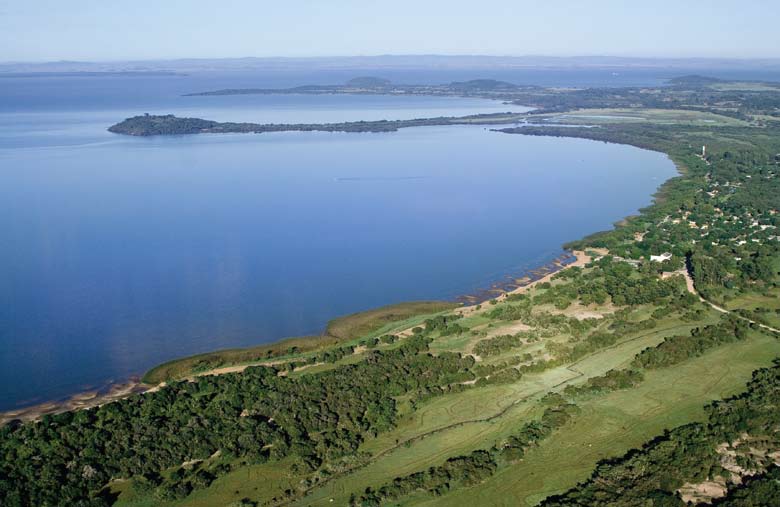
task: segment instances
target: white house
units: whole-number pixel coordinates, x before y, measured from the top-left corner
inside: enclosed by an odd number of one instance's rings
[[[671,259],[672,255],[671,253],[666,252],[659,255],[652,255],[650,256],[650,260],[654,262],[663,262],[667,260]]]

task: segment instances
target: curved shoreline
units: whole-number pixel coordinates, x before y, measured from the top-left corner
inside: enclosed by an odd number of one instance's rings
[[[159,389],[165,382],[151,384],[137,378],[132,378],[124,382],[110,384],[104,389],[76,393],[66,399],[49,401],[33,405],[0,412],[0,426],[14,420],[29,421],[37,420],[48,414],[55,414],[75,410],[92,408],[137,394]],[[574,254],[576,245],[585,238],[606,231],[598,231],[562,245],[566,252],[552,261],[531,269],[517,277],[507,274],[508,279],[494,283],[489,289],[476,290],[474,295],[456,296],[455,301],[461,304],[466,311],[475,311],[480,304],[492,299],[501,299],[510,294],[522,292],[549,279],[558,272],[569,267],[584,265],[587,261],[582,261],[579,255]],[[670,154],[658,149],[629,142],[614,140],[610,142],[663,153],[674,163],[678,174],[662,182],[652,196],[654,202],[663,197],[663,190],[668,181],[685,173],[685,167],[673,158]],[[568,137],[559,133],[544,133],[509,128],[493,130],[501,133],[556,137]],[[192,356],[185,356],[160,364],[147,371],[144,375],[164,365],[181,361],[188,358],[202,356],[227,350],[246,350],[254,347],[238,349],[223,349]],[[286,342],[309,337],[290,337],[261,345],[257,347],[274,347]],[[219,367],[242,370],[252,363],[236,363]],[[272,357],[262,363],[255,360],[254,364],[267,364],[274,362]],[[203,372],[198,372],[195,376],[207,374],[219,368],[214,368]],[[615,223],[616,228],[630,217],[624,217]],[[327,329],[316,338],[326,338]],[[603,139],[589,138],[594,141],[604,141]]]
[[[64,400],[56,401],[49,401],[21,408],[0,412],[0,426],[15,420],[26,422],[39,419],[46,415],[51,415],[74,410],[88,409],[128,397],[134,394],[143,393],[157,387],[141,383],[139,378],[132,378],[124,382],[110,384],[106,389],[93,390],[77,393]]]
[[[454,301],[467,305],[473,305],[483,303],[506,294],[514,293],[519,289],[524,289],[532,286],[541,280],[550,276],[576,262],[578,258],[577,253],[571,250],[565,249],[563,253],[550,261],[535,267],[523,270],[519,273],[506,273],[501,280],[492,283],[489,288],[479,289],[472,293],[456,297]]]
[[[53,400],[5,411],[0,411],[0,426],[16,420],[27,422],[37,420],[46,415],[52,415],[69,411],[93,408],[137,394],[141,394],[159,389],[165,385],[164,381],[157,383],[145,383],[142,378],[133,377],[124,382],[112,383],[105,388],[80,392],[62,400]],[[456,300],[460,306],[455,306],[467,314],[476,311],[483,302],[493,299],[503,299],[510,295],[524,292],[539,284],[549,280],[557,273],[567,268],[586,265],[591,258],[582,251],[568,250],[551,261],[526,271],[519,279],[507,274],[508,280],[495,283],[488,289],[481,290],[472,295],[459,296]],[[192,373],[187,379],[205,375],[218,375],[242,371],[249,366],[265,365],[270,366],[286,362],[285,359],[271,359],[267,360],[228,364],[204,371]],[[180,357],[153,367],[144,376],[161,367],[190,358],[195,358],[221,352],[217,350],[201,354]],[[273,347],[300,339],[309,339],[316,340],[324,338],[324,334],[316,337],[286,338],[257,346],[261,347]],[[365,314],[377,310],[377,308],[335,319]],[[398,332],[402,337],[411,334],[411,328]],[[252,350],[251,347],[242,349],[223,349],[226,350]]]

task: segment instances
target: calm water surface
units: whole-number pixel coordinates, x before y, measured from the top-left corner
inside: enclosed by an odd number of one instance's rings
[[[429,98],[260,96],[198,102],[178,97],[178,92],[211,88],[200,83],[172,86],[164,101],[141,91],[132,102],[133,78],[101,85],[99,78],[78,83],[64,79],[0,84],[0,360],[0,410],[53,398],[124,379],[170,358],[219,348],[257,344],[289,336],[316,333],[334,316],[404,300],[452,298],[484,287],[507,274],[534,267],[560,254],[561,243],[601,229],[650,202],[652,192],[675,171],[666,156],[629,147],[579,140],[504,135],[476,127],[429,127],[384,134],[299,133],[193,136],[141,139],[109,135],[104,128],[122,118],[142,112],[188,114],[219,120],[276,121],[337,121],[353,119],[406,118],[508,110],[506,105],[486,101]],[[35,94],[64,88],[66,92],[33,100]]]

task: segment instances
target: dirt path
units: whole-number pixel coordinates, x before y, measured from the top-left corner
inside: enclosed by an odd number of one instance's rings
[[[684,268],[675,272],[676,274],[680,274],[685,277],[687,290],[692,294],[698,297],[700,301],[706,304],[718,312],[725,314],[729,314],[739,319],[759,327],[775,333],[780,334],[780,329],[775,328],[743,316],[713,303],[703,297],[696,289],[691,275],[688,270],[688,269]]]

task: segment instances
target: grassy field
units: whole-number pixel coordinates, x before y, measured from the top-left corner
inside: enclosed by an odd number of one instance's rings
[[[524,461],[504,469],[481,485],[436,499],[422,495],[407,500],[404,505],[449,506],[500,505],[534,505],[550,494],[559,493],[587,478],[599,460],[620,455],[668,429],[685,423],[703,419],[703,405],[712,400],[740,392],[754,369],[770,365],[772,360],[780,354],[780,341],[757,333],[752,339],[720,348],[675,367],[649,372],[644,382],[633,389],[615,392],[580,403],[583,411],[575,420],[528,453]]]
[[[719,126],[747,126],[746,122],[741,120],[708,112],[698,111],[636,108],[634,109],[584,109],[568,112],[564,114],[541,115],[537,118],[544,118],[553,123],[580,124],[621,123],[644,123],[694,125]]]
[[[146,384],[153,384],[172,379],[183,378],[200,371],[232,365],[257,364],[284,359],[294,347],[297,354],[319,350],[362,337],[377,335],[397,328],[401,329],[417,323],[434,314],[457,307],[456,303],[428,301],[394,304],[337,318],[329,322],[323,335],[317,336],[290,338],[273,343],[246,348],[221,350],[177,359],[157,366],[147,372],[142,379]]]
[[[455,308],[459,305],[454,303],[431,301],[422,301],[418,302],[409,302],[390,305],[333,319],[327,324],[325,334],[344,340],[348,340],[368,336],[388,326],[391,327],[412,317],[423,315],[429,315]]]
[[[447,506],[500,505],[534,505],[547,496],[563,491],[588,477],[598,460],[619,455],[670,428],[703,418],[703,404],[741,391],[754,369],[770,365],[772,360],[780,354],[780,341],[757,333],[751,340],[717,349],[681,365],[648,373],[644,382],[634,389],[614,392],[581,404],[583,411],[568,427],[560,430],[527,455],[524,461],[502,470],[480,487],[464,490],[436,499],[424,496],[409,499],[405,505]]]
[[[752,91],[756,92],[767,91],[777,91],[780,86],[776,83],[746,82],[720,82],[711,84],[709,87],[716,90],[727,91]]]
[[[768,295],[752,293],[740,295],[726,303],[725,307],[730,310],[742,309],[751,311],[758,310],[764,310],[761,314],[763,320],[768,324],[776,328],[780,328],[780,298],[776,289]]]
[[[541,411],[536,401],[548,391],[560,391],[568,385],[578,383],[614,368],[625,367],[640,350],[660,342],[666,336],[688,332],[694,325],[670,320],[657,329],[630,337],[613,346],[586,357],[575,363],[524,377],[520,382],[508,385],[488,386],[438,398],[421,407],[401,421],[396,429],[366,443],[361,449],[372,454],[375,458],[370,464],[353,473],[331,481],[294,505],[329,505],[332,499],[338,505],[345,504],[358,483],[363,489],[367,486],[379,486],[398,476],[415,472],[440,463],[450,457],[465,454],[473,450],[484,448],[516,431],[524,423],[538,416]],[[709,319],[716,319],[713,313]]]

